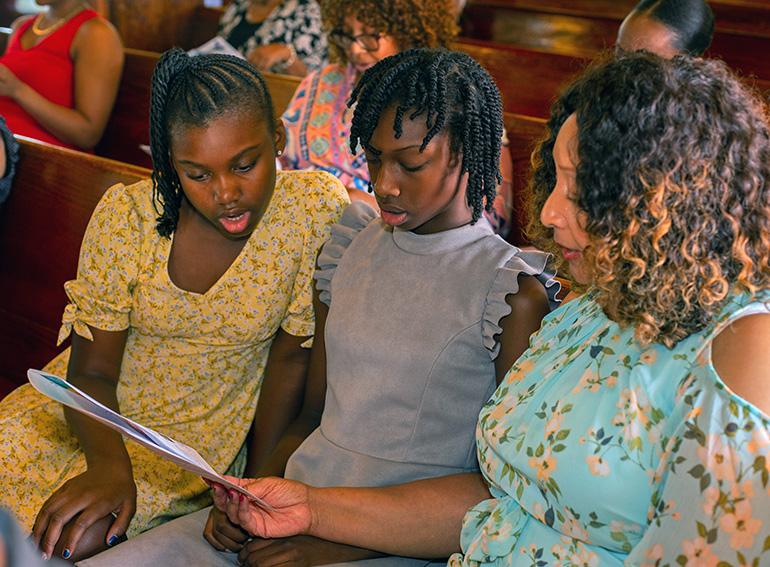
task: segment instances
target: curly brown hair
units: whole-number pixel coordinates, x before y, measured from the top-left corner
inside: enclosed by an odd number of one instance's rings
[[[655,342],[670,346],[709,325],[734,291],[746,290],[752,294],[770,287],[770,138],[767,107],[722,61],[677,57],[670,61],[649,53],[639,52],[597,62],[563,91],[552,108],[545,138],[533,155],[534,172],[530,187],[530,237],[536,245],[553,250],[552,231],[540,222],[540,213],[556,182],[553,147],[560,127],[575,112],[578,125],[578,153],[576,206],[587,214],[585,229],[591,241],[582,256],[591,273],[597,300],[609,318],[623,325],[634,325],[636,339],[644,345]]]
[[[449,47],[450,42],[454,40],[458,32],[455,0],[324,0],[320,2],[323,26],[328,33],[342,28],[346,17],[352,15],[363,24],[393,38],[401,50],[418,47],[430,48]],[[330,58],[343,64],[348,64],[348,59],[344,51],[338,46],[330,42]]]

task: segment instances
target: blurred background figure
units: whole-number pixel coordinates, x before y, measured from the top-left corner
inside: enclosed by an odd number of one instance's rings
[[[711,44],[715,25],[715,20],[712,10],[704,0],[641,0],[624,20],[619,28],[616,45],[620,50],[631,51],[643,49],[668,58],[681,54],[685,54],[698,57],[702,56]]]
[[[323,67],[327,62],[327,46],[325,37],[321,30],[320,8],[316,0],[235,0],[227,6],[220,20],[217,35],[225,39],[261,71],[304,76],[310,71]]]
[[[113,26],[81,0],[35,0],[38,5],[47,6],[46,10],[36,15],[21,17],[12,24],[13,33],[5,53],[0,59],[0,114],[6,118],[9,128],[16,134],[30,137],[68,148],[90,150],[99,142],[114,104],[123,67],[123,51],[120,38]]]
[[[15,165],[18,159],[18,143],[12,133],[7,127],[5,119],[0,116],[0,205],[7,199],[11,189],[13,178],[15,174]]]

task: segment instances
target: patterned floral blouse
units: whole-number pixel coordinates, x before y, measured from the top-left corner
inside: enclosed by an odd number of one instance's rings
[[[735,295],[713,326],[680,342],[671,350],[655,344],[643,349],[633,338],[633,331],[609,320],[589,293],[547,316],[530,349],[519,359],[481,413],[477,433],[480,464],[494,498],[477,505],[466,515],[462,533],[463,554],[452,556],[450,565],[582,566],[703,567],[770,565],[770,459],[770,423],[764,413],[730,391],[720,380],[711,363],[711,339],[737,317],[769,310],[762,302],[750,302],[746,295]]]
[[[328,49],[325,35],[321,29],[320,7],[315,0],[285,0],[268,15],[263,21],[254,23],[247,21],[246,14],[251,0],[233,0],[226,8],[220,20],[218,34],[246,57],[255,47],[276,43],[293,46],[299,59],[304,62],[309,71],[321,68],[327,63]],[[275,72],[282,72],[284,69],[276,69]]]

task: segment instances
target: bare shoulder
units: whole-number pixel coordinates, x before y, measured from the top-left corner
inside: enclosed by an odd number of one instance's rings
[[[735,393],[770,415],[770,341],[770,314],[753,314],[741,318],[733,322],[715,337],[712,344],[712,363],[721,380]]]
[[[102,48],[108,48],[113,50],[118,49],[122,50],[122,41],[116,28],[108,21],[100,17],[95,17],[83,23],[76,33],[73,43],[88,48],[97,45]]]
[[[540,310],[544,307],[548,311],[549,305],[547,293],[542,283],[536,277],[525,274],[520,274],[518,278],[518,292],[509,294],[506,299],[510,306],[517,310],[522,310],[535,309]]]

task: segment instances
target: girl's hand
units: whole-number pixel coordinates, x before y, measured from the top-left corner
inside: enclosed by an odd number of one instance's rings
[[[299,482],[272,477],[253,480],[225,477],[230,481],[243,487],[273,507],[275,511],[266,510],[250,502],[248,498],[234,491],[228,491],[220,485],[214,484],[214,503],[217,508],[226,513],[232,524],[240,526],[251,535],[265,539],[282,538],[307,533],[311,525],[311,512],[309,500],[309,487]]]
[[[219,551],[228,551],[236,553],[240,551],[249,538],[249,534],[239,526],[231,523],[225,512],[219,510],[216,506],[211,509],[203,534],[203,535],[210,545]]]
[[[88,529],[96,522],[114,512],[117,516],[106,535],[108,545],[124,534],[136,510],[137,493],[131,470],[117,465],[97,465],[88,468],[85,472],[69,480],[46,501],[37,516],[32,533],[32,540],[46,558],[50,558],[66,524],[76,518],[62,543],[63,555],[70,558],[74,553],[79,541]]]

